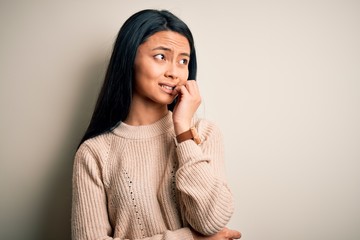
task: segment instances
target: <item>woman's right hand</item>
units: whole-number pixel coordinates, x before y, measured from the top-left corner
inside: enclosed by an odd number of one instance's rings
[[[215,234],[210,236],[206,236],[202,235],[195,231],[196,230],[191,229],[193,236],[194,240],[227,240],[240,239],[241,237],[241,233],[235,230],[232,230],[225,227],[224,229],[223,229],[219,232]]]
[[[201,98],[198,86],[196,80],[188,80],[185,84],[176,88],[176,92],[178,93],[178,99],[176,104],[173,110],[173,119],[175,134],[178,135],[188,130],[192,127],[191,125],[191,121],[201,102]]]

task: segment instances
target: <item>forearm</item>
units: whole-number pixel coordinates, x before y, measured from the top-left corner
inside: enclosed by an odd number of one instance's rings
[[[184,213],[187,220],[194,229],[203,234],[208,235],[214,234],[224,228],[232,216],[233,210],[233,201],[231,192],[222,176],[221,171],[223,162],[221,149],[212,148],[214,151],[205,154],[203,149],[195,144],[193,141],[186,141],[178,145],[179,167],[176,177],[177,188],[181,193],[181,197],[184,208]]]

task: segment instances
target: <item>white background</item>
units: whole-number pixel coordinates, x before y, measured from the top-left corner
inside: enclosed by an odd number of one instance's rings
[[[202,91],[203,102],[198,114],[217,123],[224,132],[228,179],[236,201],[236,211],[228,227],[240,230],[245,240],[339,240],[360,240],[360,1],[342,0],[234,1],[145,1],[92,1],[44,1],[28,0],[6,1],[0,1],[0,204],[0,239],[47,239],[70,239],[71,177],[73,156],[78,143],[88,123],[104,74],[114,40],[121,25],[130,15],[143,8],[169,9],[187,23],[194,34],[198,57],[198,81]]]

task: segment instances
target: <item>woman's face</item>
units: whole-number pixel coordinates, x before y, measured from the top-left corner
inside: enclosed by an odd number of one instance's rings
[[[161,31],[152,35],[144,42],[138,48],[134,64],[134,72],[135,82],[133,94],[133,101],[139,100],[146,104],[165,105],[172,103],[177,94],[175,87],[180,86],[185,84],[188,78],[188,64],[190,60],[190,47],[187,38],[180,34],[172,31]]]

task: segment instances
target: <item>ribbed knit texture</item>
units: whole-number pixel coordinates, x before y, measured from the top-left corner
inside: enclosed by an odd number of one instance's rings
[[[189,226],[202,234],[210,235],[220,231],[228,222],[233,212],[233,206],[232,195],[225,181],[224,172],[223,145],[220,132],[215,125],[205,120],[193,120],[203,141],[200,145],[196,145],[194,141],[189,140],[176,145],[171,111],[166,116],[154,124],[141,126],[132,126],[122,123],[113,131],[88,140],[82,144],[76,153],[73,172],[72,232],[73,240],[117,239],[182,240],[193,239]]]

